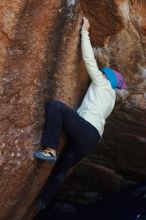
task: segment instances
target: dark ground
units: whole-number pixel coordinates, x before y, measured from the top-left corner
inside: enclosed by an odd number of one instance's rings
[[[107,198],[99,202],[93,203],[88,205],[84,205],[76,204],[65,201],[54,200],[48,209],[46,210],[41,211],[34,219],[35,220],[61,220],[59,219],[68,220],[76,220],[80,219],[89,220],[95,220],[93,219],[100,220],[146,220],[146,183],[143,184],[124,191],[117,194],[114,194]]]

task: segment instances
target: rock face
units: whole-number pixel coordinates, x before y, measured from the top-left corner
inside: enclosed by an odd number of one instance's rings
[[[146,77],[145,57],[146,53],[146,1],[126,0],[95,0],[89,1],[85,0],[75,1],[56,0],[28,1],[20,0],[10,1],[6,0],[0,2],[0,73],[1,77],[0,90],[1,108],[0,117],[1,121],[0,128],[1,135],[0,140],[0,158],[1,172],[0,187],[1,191],[0,204],[0,219],[21,219],[26,218],[30,219],[34,212],[30,208],[42,187],[52,168],[50,165],[33,160],[32,155],[33,150],[39,147],[44,119],[44,106],[46,101],[52,99],[59,99],[74,107],[78,106],[88,85],[89,81],[81,56],[80,45],[80,38],[81,18],[84,13],[90,19],[91,27],[90,32],[91,40],[99,66],[110,66],[121,71],[127,80],[127,91],[117,92],[117,105],[107,123],[104,136],[102,141],[93,154],[83,160],[71,175],[62,190],[63,197],[67,195],[70,199],[74,198],[89,199],[100,192],[106,193],[142,181],[146,178]]]

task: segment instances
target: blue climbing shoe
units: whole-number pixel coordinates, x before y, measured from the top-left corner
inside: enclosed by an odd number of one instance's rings
[[[57,160],[57,155],[52,154],[49,150],[45,150],[43,151],[37,151],[33,153],[33,157],[38,159],[45,160],[50,161],[48,162],[55,163]]]

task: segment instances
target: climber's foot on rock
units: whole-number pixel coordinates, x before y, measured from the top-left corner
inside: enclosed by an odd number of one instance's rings
[[[33,153],[33,157],[38,159],[45,160],[50,161],[48,162],[55,163],[57,160],[58,156],[55,150],[50,148],[46,148],[45,150],[41,151],[37,151]]]

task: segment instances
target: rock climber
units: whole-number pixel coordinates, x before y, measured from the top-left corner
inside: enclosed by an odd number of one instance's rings
[[[97,63],[94,56],[93,49],[90,42],[89,32],[90,24],[87,18],[83,16],[83,22],[81,30],[81,44],[82,56],[88,73],[91,79],[91,82],[82,102],[78,109],[76,111],[68,106],[64,103],[60,101],[49,101],[46,105],[46,114],[44,128],[42,136],[41,146],[44,149],[34,152],[33,156],[38,159],[45,160],[55,164],[53,170],[46,183],[46,188],[41,197],[41,202],[42,206],[46,206],[46,204],[49,204],[52,199],[57,192],[67,176],[69,170],[77,164],[82,158],[86,156],[92,151],[96,148],[97,144],[102,137],[107,117],[110,115],[114,107],[116,98],[116,94],[115,89],[122,89],[126,88],[126,84],[124,79],[122,75],[118,72],[108,67],[105,67],[101,69],[98,68]],[[59,153],[59,142],[62,129],[66,133],[67,137],[67,143],[63,151],[64,152]]]

